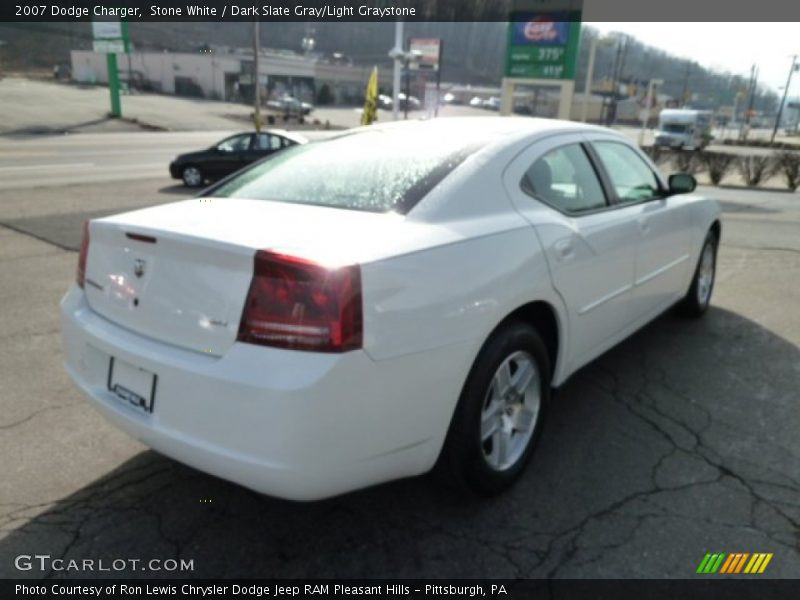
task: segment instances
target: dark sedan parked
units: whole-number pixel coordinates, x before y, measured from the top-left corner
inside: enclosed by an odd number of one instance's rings
[[[282,130],[268,130],[260,132],[246,132],[235,134],[204,150],[178,155],[169,166],[171,176],[176,179],[182,179],[185,185],[191,187],[199,187],[207,180],[219,179],[275,152],[287,147],[308,142],[304,137]]]

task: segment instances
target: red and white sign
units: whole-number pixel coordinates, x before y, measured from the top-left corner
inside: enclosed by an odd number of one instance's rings
[[[438,70],[439,66],[441,49],[441,40],[437,38],[411,38],[409,42],[409,51],[413,54],[417,55],[417,59],[409,65],[411,69],[430,70]]]
[[[547,19],[536,19],[525,24],[523,32],[526,39],[535,42],[551,41],[557,38],[559,34],[555,21]]]

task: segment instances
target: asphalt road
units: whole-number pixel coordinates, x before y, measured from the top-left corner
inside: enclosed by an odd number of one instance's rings
[[[800,305],[800,194],[732,189],[702,189],[723,199],[725,210],[717,287],[710,312],[698,322],[665,315],[572,377],[555,398],[538,452],[519,484],[502,497],[484,501],[455,495],[427,476],[393,483],[319,503],[297,504],[271,499],[201,473],[156,454],[110,426],[86,404],[62,370],[57,303],[74,276],[80,222],[87,217],[186,197],[187,192],[165,176],[163,157],[216,135],[195,136],[129,139],[128,178],[123,178],[125,155],[90,139],[44,140],[9,151],[8,140],[0,144],[3,172],[0,182],[0,378],[0,577],[61,577],[75,573],[15,571],[12,560],[21,553],[70,558],[186,558],[195,561],[189,576],[338,577],[691,577],[705,552],[774,552],[766,577],[800,577]],[[23,168],[31,163],[74,164],[50,175]],[[138,571],[114,575],[167,575]]]
[[[207,147],[234,131],[215,131],[211,132],[128,132],[47,136],[35,135],[0,137],[0,190],[85,183],[91,183],[149,178],[162,178],[168,174],[168,164],[176,154]]]
[[[207,148],[230,134],[249,129],[242,125],[239,129],[193,132],[140,132],[84,133],[72,135],[30,135],[0,136],[0,190],[144,179],[158,179],[168,175],[168,164],[177,154]],[[300,134],[311,140],[322,138],[336,132],[322,131],[305,131]]]

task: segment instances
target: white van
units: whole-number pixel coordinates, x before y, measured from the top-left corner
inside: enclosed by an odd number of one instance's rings
[[[683,109],[664,109],[659,116],[659,125],[655,138],[655,145],[681,149],[699,149],[705,147],[711,140],[712,112],[706,111]]]

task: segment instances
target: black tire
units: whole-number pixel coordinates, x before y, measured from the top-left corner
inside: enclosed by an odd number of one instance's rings
[[[717,236],[713,230],[708,232],[701,250],[691,284],[687,293],[684,297],[676,306],[678,313],[686,317],[697,318],[703,315],[709,307],[714,285],[716,278],[716,266],[718,242]],[[704,257],[707,251],[710,252],[712,263],[712,269],[711,280],[706,294],[699,293],[702,285],[701,280],[703,276],[702,272]]]
[[[521,474],[529,461],[539,437],[550,396],[551,366],[546,347],[537,331],[529,325],[521,322],[509,322],[496,331],[483,346],[467,378],[456,408],[435,473],[443,477],[445,482],[484,496],[496,495],[512,485]],[[524,356],[523,360],[532,359],[538,373],[539,406],[527,446],[518,438],[518,445],[525,450],[508,466],[500,470],[490,465],[486,443],[494,443],[494,438],[482,441],[481,423],[486,411],[494,377],[500,366],[513,356]],[[536,385],[532,382],[529,389],[533,392]]]
[[[201,187],[205,181],[205,175],[200,167],[196,165],[186,165],[182,170],[181,174],[184,185],[192,188]]]

